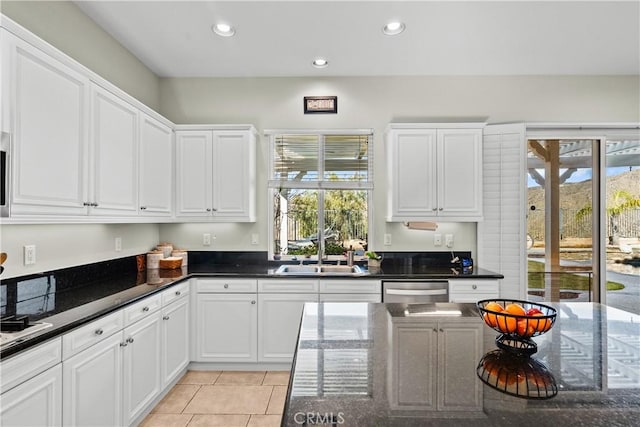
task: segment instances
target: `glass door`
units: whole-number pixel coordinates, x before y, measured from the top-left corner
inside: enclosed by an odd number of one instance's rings
[[[532,300],[557,301],[563,300],[580,301],[592,301],[594,281],[593,267],[594,254],[598,254],[594,249],[593,229],[594,193],[593,152],[600,140],[588,139],[529,139],[528,144],[527,167],[528,171],[527,213],[528,279],[527,298]]]
[[[604,231],[603,242],[606,246],[606,304],[627,311],[640,314],[640,141],[636,138],[620,138],[615,140],[607,139],[605,144],[606,148],[604,186],[605,207],[601,211],[603,215],[602,227]]]

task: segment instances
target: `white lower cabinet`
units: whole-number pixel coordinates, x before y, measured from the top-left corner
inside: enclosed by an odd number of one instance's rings
[[[278,362],[291,363],[294,355],[304,304],[308,302],[318,302],[318,293],[310,293],[291,294],[286,293],[275,293],[271,294],[258,294],[258,362]]]
[[[196,298],[195,341],[195,362],[257,362],[257,293],[228,294],[224,293],[199,293]]]
[[[162,340],[163,344],[162,363],[162,385],[163,389],[171,384],[186,367],[189,363],[189,300],[188,295],[184,295],[170,304],[162,309]]]
[[[4,427],[33,426],[64,426],[62,418],[62,368],[60,362],[58,364],[10,390],[0,394],[0,424]]]
[[[62,365],[63,390],[62,407],[63,426],[128,426],[136,423],[159,395],[188,365],[189,286],[186,282],[168,289],[161,294],[155,294],[127,307],[72,331],[62,337],[64,359]],[[115,325],[121,325],[120,329],[114,330]],[[162,308],[161,301],[166,303]]]
[[[475,366],[482,356],[482,325],[475,321],[447,321],[419,322],[393,319],[391,323],[391,351],[389,363],[388,382],[390,406],[392,410],[467,411],[482,411],[482,384],[476,376]],[[468,367],[461,371],[460,366]]]
[[[162,353],[161,330],[161,313],[157,312],[124,329],[124,339],[127,344],[124,348],[123,371],[124,425],[131,425],[161,391],[162,380],[161,375],[161,357]]]
[[[123,405],[122,388],[122,347],[124,343],[122,330],[63,362],[63,381],[65,385],[63,401],[63,426],[113,426],[122,424]]]

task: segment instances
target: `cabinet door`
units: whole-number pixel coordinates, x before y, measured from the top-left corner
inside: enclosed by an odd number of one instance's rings
[[[422,410],[436,410],[436,376],[438,371],[437,360],[437,346],[438,340],[437,323],[420,322],[416,323],[396,324],[392,325],[392,336],[389,379],[390,379],[389,396],[391,409]]]
[[[475,368],[482,355],[482,323],[474,322],[440,322],[438,337],[438,409],[444,411],[482,411],[482,383],[477,377]]]
[[[236,221],[254,221],[253,202],[255,195],[255,148],[251,146],[254,142],[250,133],[245,131],[214,131],[213,136],[213,202],[212,207],[214,217],[222,219],[227,218]]]
[[[189,300],[188,295],[186,295],[173,302],[162,310],[162,357],[162,386],[163,388],[169,385],[189,363]]]
[[[258,294],[258,362],[278,362],[291,363],[294,355],[303,309],[305,302],[318,302],[318,294]]]
[[[480,217],[482,213],[481,201],[482,197],[482,129],[438,129],[438,162],[439,170],[437,184],[438,203],[438,216],[473,216]]]
[[[390,132],[389,151],[390,194],[391,216],[409,219],[435,215],[437,210],[436,187],[436,129],[426,129],[420,130],[412,129],[410,130],[395,130]]]
[[[113,426],[122,424],[122,346],[123,342],[122,333],[120,332],[64,361],[62,365],[64,386],[63,391],[63,426]]]
[[[92,166],[93,172],[90,176],[93,180],[92,188],[94,193],[90,197],[91,213],[101,215],[137,215],[138,183],[138,110],[131,105],[97,85],[92,85],[91,125]]]
[[[62,366],[58,364],[33,378],[0,395],[0,425],[7,427],[20,426],[62,426]]]
[[[88,122],[89,82],[85,77],[34,47],[4,32],[2,53],[3,71],[8,69],[10,85],[3,97],[8,96],[9,104],[2,104],[13,112],[9,129],[12,134],[12,164],[11,215],[30,214],[85,214],[87,210],[85,204],[88,200],[87,161]]]
[[[123,369],[124,425],[131,425],[136,419],[161,391],[161,356],[162,352],[161,343],[161,313],[158,312],[124,329],[124,340],[127,345],[124,350]]]
[[[211,214],[211,193],[212,175],[211,164],[212,154],[211,149],[212,133],[208,131],[181,131],[176,133],[176,215],[183,216],[206,216]]]
[[[141,215],[150,216],[170,216],[172,212],[172,203],[174,190],[173,175],[173,137],[171,129],[165,125],[143,113],[140,113],[140,144],[139,207]]]
[[[203,362],[257,362],[257,294],[198,294],[196,298],[196,318],[195,335],[196,361]]]

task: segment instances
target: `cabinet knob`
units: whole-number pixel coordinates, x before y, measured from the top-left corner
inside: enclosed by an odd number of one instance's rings
[[[133,343],[134,341],[135,340],[131,337],[130,337],[125,341],[128,343]]]
[[[473,290],[477,289],[477,285],[473,284],[472,287],[472,289],[475,289]]]
[[[93,202],[95,203],[90,203],[89,206],[96,207],[100,206],[98,205],[100,204]]]
[[[141,210],[145,210],[148,209],[144,206],[141,206],[140,209]]]
[[[440,327],[439,332],[444,332],[442,328],[441,329]]]
[[[217,211],[217,208],[215,208],[211,209],[215,212]]]
[[[83,206],[90,206],[92,205],[88,202],[83,202]]]
[[[207,212],[211,212],[211,208],[207,208],[206,210]]]
[[[442,211],[443,209],[444,208],[439,208],[439,211]]]
[[[101,329],[97,329],[95,332],[95,334],[99,336],[103,334],[104,331]]]
[[[146,307],[143,307],[142,311],[144,312],[148,312],[149,311],[149,307],[148,306],[144,306]]]
[[[252,299],[251,304],[256,304],[256,302],[257,301],[253,300]]]
[[[439,331],[435,328],[433,328],[433,332],[437,332],[436,333]]]
[[[164,315],[163,320],[168,320],[171,318],[169,316],[165,316]]]
[[[181,291],[176,291],[175,294],[177,296],[181,295]]]
[[[432,208],[432,211],[437,211],[437,208]]]
[[[127,342],[122,342],[121,344],[120,342],[120,347],[126,347],[128,345]]]
[[[224,284],[224,288],[227,289],[228,289],[229,285],[228,284]]]

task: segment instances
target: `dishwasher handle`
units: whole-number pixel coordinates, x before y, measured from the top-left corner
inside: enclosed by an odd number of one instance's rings
[[[391,295],[419,296],[436,295],[447,295],[447,289],[424,290],[404,289],[386,289],[384,293]]]

